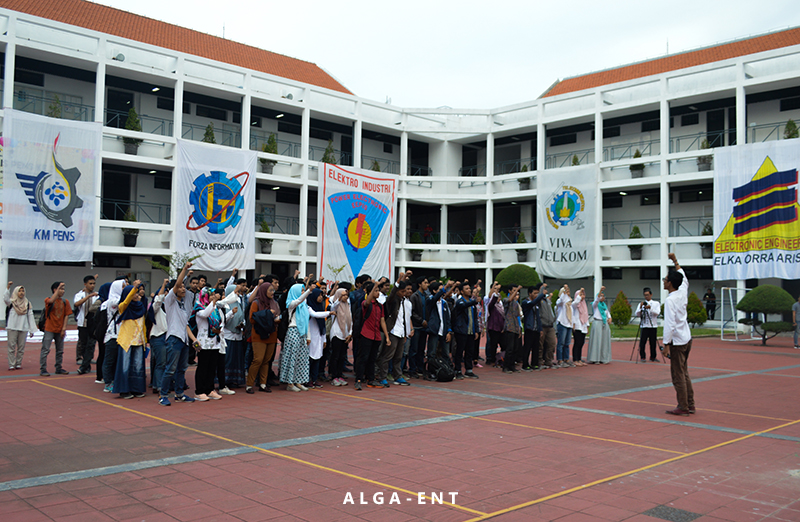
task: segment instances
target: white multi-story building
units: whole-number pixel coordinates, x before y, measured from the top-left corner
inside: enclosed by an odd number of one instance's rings
[[[257,174],[257,219],[269,222],[272,232],[255,236],[274,239],[271,254],[256,253],[257,272],[287,275],[299,268],[303,274],[316,271],[318,164],[330,140],[340,164],[400,174],[397,263],[420,274],[489,280],[524,252],[535,267],[537,179],[552,168],[597,162],[601,175],[597,194],[602,200],[595,222],[599,242],[593,280],[569,282],[588,291],[605,283],[611,296],[620,290],[638,297],[643,286],[658,288],[667,268],[667,252],[674,251],[688,271],[698,293],[713,282],[711,260],[701,257],[702,228],[713,219],[713,170],[702,170],[697,160],[714,152],[700,148],[706,138],[714,148],[781,138],[788,119],[800,120],[800,27],[559,81],[538,99],[491,110],[451,109],[406,109],[356,96],[316,65],[82,0],[0,0],[0,42],[3,52],[3,107],[47,115],[58,96],[62,118],[103,122],[102,177],[94,181],[98,199],[93,264],[65,264],[2,260],[0,280],[25,284],[33,301],[40,304],[54,280],[65,280],[77,292],[84,274],[98,273],[103,282],[124,271],[154,282],[160,277],[145,260],[174,253],[176,139],[201,140],[209,122],[213,123],[218,146],[258,150],[260,158],[277,162],[272,173]],[[129,107],[135,107],[143,123],[142,133],[123,129]],[[136,247],[123,247],[122,227],[140,229]],[[124,152],[123,137],[144,139],[135,156]],[[277,133],[278,154],[260,152],[270,133]],[[643,244],[642,260],[631,260],[628,245]],[[630,165],[645,163],[641,177],[632,177]],[[485,262],[475,263],[472,250],[486,250]],[[478,229],[485,237],[485,246],[471,244]],[[128,208],[134,212],[137,223],[121,221]],[[645,239],[628,239],[635,224]],[[412,260],[412,251],[423,249],[421,260]],[[796,294],[795,282],[782,283]],[[521,231],[526,242],[514,243]]]

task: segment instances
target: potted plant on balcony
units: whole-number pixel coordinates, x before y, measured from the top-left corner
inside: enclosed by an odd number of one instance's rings
[[[58,95],[54,95],[53,101],[48,107],[47,111],[46,116],[54,118],[62,118],[62,105],[60,99]]]
[[[519,181],[519,190],[529,190],[531,185],[531,178],[529,177],[527,178],[521,178],[517,181]],[[520,170],[522,172],[527,172],[528,168],[527,164],[523,164]]]
[[[713,157],[710,154],[705,156],[701,156],[697,158],[698,171],[707,171],[711,170]],[[711,148],[710,144],[708,139],[703,139],[700,145],[700,150],[706,150]]]
[[[631,260],[641,260],[643,247],[642,245],[628,245],[630,253]],[[634,225],[631,230],[629,237],[631,239],[639,239],[644,238],[638,226]]]
[[[141,122],[135,109],[136,108],[130,107],[125,125],[125,129],[130,131],[141,132],[142,130]],[[123,137],[124,148],[125,154],[137,155],[138,149],[143,140],[129,137]]]
[[[485,245],[485,238],[483,234],[482,229],[478,229],[473,237],[472,244],[475,245]],[[474,257],[474,261],[477,263],[481,263],[485,261],[486,251],[482,250],[471,250]]]
[[[277,154],[277,139],[275,133],[271,133],[261,149],[265,153],[273,154]],[[262,158],[260,161],[263,173],[272,174],[274,166],[277,163],[273,160]]]
[[[578,154],[574,154],[572,158],[572,166],[576,166],[580,165],[580,161],[577,155]]]
[[[381,172],[381,169],[380,164],[377,159],[374,159],[370,168],[370,170],[378,172]]]
[[[646,166],[642,163],[639,163],[630,165],[631,178],[639,178],[643,177],[643,171]],[[636,149],[633,158],[636,159],[643,157],[639,149]]]
[[[701,243],[701,255],[703,259],[708,259],[712,258],[713,254],[713,243]],[[710,222],[707,222],[704,226],[701,232],[701,236],[713,236],[713,228]]]
[[[325,150],[324,151],[323,156],[320,161],[323,163],[333,164],[337,164],[335,156],[335,152],[332,140],[329,140]]]
[[[421,261],[421,259],[423,252],[422,250],[412,249],[409,252],[411,256],[411,261]],[[418,232],[413,232],[410,237],[410,243],[415,244],[422,244],[423,240],[421,234]]]
[[[260,238],[261,253],[266,254],[270,254],[272,245],[273,239],[269,238]],[[262,220],[260,223],[260,227],[259,231],[263,233],[270,233],[271,230],[267,222]]]
[[[516,251],[518,262],[526,262],[528,257],[528,249],[517,249]],[[523,244],[528,242],[524,234],[524,232],[520,232],[517,238],[516,244]]]
[[[784,134],[784,139],[791,139],[798,138],[800,135],[798,128],[794,121],[791,118],[787,123],[785,127]]]
[[[210,122],[207,126],[205,130],[204,135],[201,141],[207,143],[216,144],[213,122]]]
[[[137,243],[138,233],[139,235],[139,229],[135,228],[122,228],[124,247],[135,247]],[[129,207],[123,216],[122,220],[128,222],[138,222],[131,208]]]

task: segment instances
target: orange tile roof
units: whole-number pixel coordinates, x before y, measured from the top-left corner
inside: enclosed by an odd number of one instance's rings
[[[0,7],[132,40],[266,73],[349,94],[353,94],[332,77],[315,64],[218,37],[120,10],[82,0],[0,0]]]
[[[546,97],[569,93],[648,76],[747,55],[800,44],[800,27],[786,30],[677,54],[620,67],[566,79],[555,84],[540,97]]]

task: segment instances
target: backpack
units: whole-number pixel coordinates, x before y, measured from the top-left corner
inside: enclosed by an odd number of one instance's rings
[[[92,335],[96,329],[96,324],[101,314],[100,311],[100,306],[102,305],[102,301],[96,298],[89,308],[86,314],[86,326],[87,330],[94,339],[98,339]]]
[[[281,311],[280,317],[280,321],[278,324],[278,328],[277,335],[279,340],[283,343],[287,334],[290,320],[290,315],[288,309],[284,307]]]
[[[450,359],[439,354],[436,355],[428,359],[428,371],[435,380],[439,382],[449,382],[454,380],[455,376],[455,369]]]
[[[252,314],[252,329],[263,339],[267,339],[275,329],[274,317],[272,312],[269,308],[264,310],[260,310]]]
[[[46,320],[49,315],[52,305],[47,305],[46,303],[45,308],[41,313],[37,324],[37,328],[41,331],[44,332]]]
[[[89,331],[92,333],[93,338],[97,340],[98,342],[103,343],[109,326],[108,311],[106,310],[100,310],[95,314],[94,329]],[[112,320],[116,320],[118,313],[118,311],[113,314]]]

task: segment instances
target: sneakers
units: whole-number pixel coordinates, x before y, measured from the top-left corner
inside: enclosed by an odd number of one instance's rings
[[[323,386],[320,382],[314,381],[316,382],[312,383],[314,388],[317,389],[322,389],[323,387]]]
[[[70,373],[62,368],[55,371],[56,374],[59,375],[67,375]]]
[[[464,378],[464,376],[460,371],[456,373],[455,378],[455,379],[459,380],[463,380]]]
[[[219,400],[223,397],[218,393],[215,391],[217,390],[212,390],[208,395],[209,399],[215,400]]]
[[[168,398],[169,397],[160,397],[158,403],[163,406],[169,406],[172,404],[171,403]]]
[[[194,399],[195,401],[202,402],[208,401],[210,399],[208,395],[206,394],[197,394]],[[176,400],[179,400],[178,396],[177,398],[176,396]]]
[[[94,382],[97,384],[104,384],[104,381],[100,379],[96,379]]]
[[[8,370],[11,371],[15,370],[15,366],[9,366]]]
[[[471,371],[469,371],[465,373],[465,376],[468,378],[477,379],[480,377]]]
[[[20,365],[16,365],[16,370],[22,370],[22,366]]]
[[[675,410],[668,410],[665,412],[672,415],[681,416],[689,416],[690,412],[687,410],[682,410],[678,408],[673,409]]]
[[[531,372],[534,370],[530,367],[524,367],[523,366],[522,371],[527,372]]]
[[[142,398],[146,396],[146,394],[144,393],[137,393],[133,394],[133,397],[138,398]]]
[[[293,384],[287,384],[286,390],[289,391],[295,392],[299,392],[302,391],[301,389]]]
[[[309,388],[302,384],[299,384],[299,383],[295,385],[300,391],[308,391]]]
[[[374,388],[383,388],[384,386],[383,384],[376,380],[372,380],[367,383],[367,387]]]
[[[49,377],[50,375],[51,374],[46,371],[42,371],[41,373],[40,371],[40,376],[45,377]]]
[[[133,399],[134,397],[135,396],[131,393],[120,393],[119,398],[124,399]]]
[[[227,386],[221,389],[220,389],[218,393],[222,395],[235,395],[236,392],[232,390],[230,390]]]
[[[178,402],[185,402],[189,403],[197,401],[196,400],[196,399],[185,395],[175,396],[175,401]]]
[[[387,388],[389,387],[388,380],[386,379],[384,379],[380,381],[380,383],[383,387]],[[394,380],[393,378],[392,380]]]
[[[410,386],[410,383],[402,377],[397,379],[394,382],[394,384],[404,386]]]
[[[104,387],[103,392],[107,393],[111,393],[113,390],[113,381],[112,383],[106,384]]]
[[[356,391],[360,391],[362,390],[362,386],[360,381],[356,381],[354,387]]]
[[[87,370],[79,369],[78,369],[76,373],[79,375],[83,375],[89,372]]]
[[[509,369],[503,369],[503,373],[507,374],[511,374],[515,372],[514,371]]]
[[[347,382],[342,378],[337,378],[339,377],[335,378],[331,381],[333,385],[338,387],[347,385]]]

